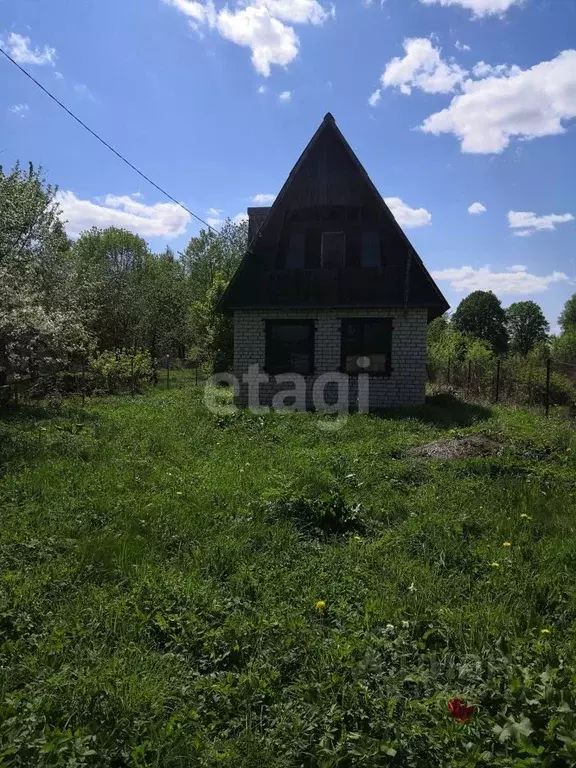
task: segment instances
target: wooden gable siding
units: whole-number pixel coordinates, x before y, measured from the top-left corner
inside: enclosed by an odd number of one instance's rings
[[[336,125],[332,116],[328,114],[296,164],[272,207],[266,213],[260,212],[253,217],[251,246],[224,297],[221,306],[227,310],[247,308],[301,307],[427,307],[431,319],[450,308]],[[324,270],[317,259],[318,269],[283,270],[282,252],[293,212],[336,206],[364,210],[370,221],[369,228],[379,231],[383,256],[382,267],[360,268],[361,238],[350,241],[346,268]]]

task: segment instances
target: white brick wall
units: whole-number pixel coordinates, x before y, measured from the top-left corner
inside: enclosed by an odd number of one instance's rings
[[[277,319],[298,319],[315,320],[315,374],[307,377],[307,399],[310,403],[313,383],[320,374],[340,371],[341,360],[341,318],[393,318],[391,373],[389,377],[370,377],[370,410],[397,405],[421,405],[425,398],[426,365],[427,309],[396,309],[291,311],[283,310],[259,311],[239,311],[234,313],[234,373],[240,381],[251,365],[257,364],[263,369],[265,358],[265,321]],[[261,405],[270,405],[275,393],[287,388],[269,383],[260,387]],[[356,380],[350,376],[350,403],[353,408],[357,401]],[[242,386],[237,401],[240,406],[247,406],[247,388]]]

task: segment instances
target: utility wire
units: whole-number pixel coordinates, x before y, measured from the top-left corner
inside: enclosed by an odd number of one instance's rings
[[[220,234],[217,230],[176,199],[135,166],[87,125],[50,92],[26,70],[22,67],[4,50],[0,46],[0,52],[16,67],[48,96],[52,100],[87,131],[116,156],[161,193],[184,210],[194,218],[203,224],[216,234]]]

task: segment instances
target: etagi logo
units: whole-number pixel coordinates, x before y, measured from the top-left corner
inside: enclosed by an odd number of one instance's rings
[[[329,372],[309,377],[296,373],[287,373],[271,376],[262,371],[258,364],[252,364],[240,379],[232,373],[215,373],[206,383],[204,391],[204,405],[213,413],[219,415],[232,415],[239,408],[223,394],[223,384],[232,389],[235,400],[241,395],[249,411],[257,415],[271,411],[283,413],[311,410],[338,416],[335,421],[317,422],[320,428],[330,430],[340,428],[346,421],[351,409],[351,384],[353,380],[354,410],[359,413],[369,413],[370,376],[366,373],[350,374],[338,372]],[[364,370],[370,367],[370,358],[362,357],[357,360],[358,368]]]

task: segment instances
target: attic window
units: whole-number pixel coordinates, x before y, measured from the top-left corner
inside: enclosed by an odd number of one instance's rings
[[[322,268],[340,268],[344,267],[346,246],[346,236],[345,232],[322,232],[321,259]]]
[[[299,269],[304,268],[305,264],[306,244],[305,232],[293,232],[290,236],[286,258],[286,268],[291,269]]]
[[[371,231],[363,231],[362,236],[361,265],[363,267],[377,267],[381,266],[381,249],[379,233],[373,230]]]

